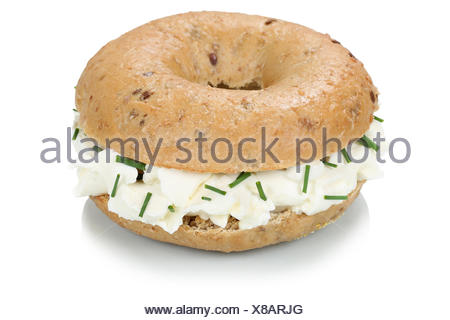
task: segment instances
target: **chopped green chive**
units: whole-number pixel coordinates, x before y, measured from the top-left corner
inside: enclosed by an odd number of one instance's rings
[[[347,200],[348,198],[348,196],[346,195],[324,195],[324,199],[327,200]]]
[[[368,144],[361,138],[356,141],[361,145],[365,147],[369,148]]]
[[[174,206],[173,205],[169,205],[168,208],[169,211],[171,212],[175,212]]]
[[[116,162],[125,164],[126,165],[130,166],[143,171],[145,170],[145,164],[141,162],[128,158],[117,155],[116,158]]]
[[[117,174],[114,184],[111,194],[112,199],[114,197],[115,197],[117,191],[118,183],[120,178],[120,174]]]
[[[96,153],[97,151],[97,153],[103,151],[103,149],[102,148],[97,146],[93,146],[92,150],[93,149]]]
[[[376,151],[380,150],[379,149],[379,146],[373,141],[365,135],[359,139],[360,142],[367,147],[375,150]]]
[[[384,122],[384,119],[378,117],[374,115],[373,118],[377,121],[381,123],[382,122]]]
[[[204,185],[205,189],[208,189],[214,192],[218,193],[222,195],[226,195],[226,191],[224,191],[222,190],[207,184]]]
[[[337,165],[333,163],[332,163],[322,160],[322,163],[327,166],[335,168],[337,168]]]
[[[249,177],[250,177],[251,173],[249,172],[241,172],[237,178],[231,183],[229,185],[230,188],[232,188],[236,186],[243,181]]]
[[[77,109],[73,109],[74,112],[78,112],[78,110]]]
[[[79,128],[75,128],[72,138],[72,140],[76,140],[77,137],[79,133]]]
[[[306,165],[305,170],[303,186],[302,192],[305,193],[307,193],[307,190],[309,178],[310,169],[310,165]]]
[[[139,217],[143,217],[143,215],[149,202],[152,195],[153,194],[149,192],[148,191],[144,201],[139,214]]]
[[[78,86],[74,86],[74,89],[78,88],[76,87]]]
[[[204,196],[202,196],[201,199],[207,201],[211,201],[211,198]]]
[[[346,150],[347,149],[342,149],[341,152],[343,155],[347,163],[350,163],[351,161],[351,160]]]
[[[257,181],[256,184],[260,198],[265,201],[267,200],[267,198],[265,194],[260,181]]]

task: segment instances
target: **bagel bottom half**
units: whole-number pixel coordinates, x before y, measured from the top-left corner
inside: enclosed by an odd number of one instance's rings
[[[171,235],[160,227],[137,221],[127,220],[108,210],[109,195],[90,196],[99,209],[105,213],[109,218],[121,226],[143,236],[156,240],[199,249],[225,252],[242,251],[258,248],[303,237],[335,221],[356,198],[365,181],[359,181],[355,189],[348,195],[348,199],[323,211],[313,215],[297,214],[289,210],[271,213],[271,217],[267,225],[245,230],[238,229],[238,220],[230,218],[225,228],[219,227],[208,221],[204,220],[197,216],[185,216],[179,229]]]

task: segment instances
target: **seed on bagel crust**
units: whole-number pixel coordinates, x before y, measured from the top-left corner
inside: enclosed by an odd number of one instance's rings
[[[140,97],[141,102],[142,101],[147,99],[154,93],[152,92],[151,92],[147,90],[143,92],[142,93]]]
[[[372,102],[375,103],[376,99],[374,94],[373,91],[370,91],[370,97]]]
[[[210,53],[209,56],[209,60],[210,62],[214,67],[217,63],[217,55],[214,53]]]

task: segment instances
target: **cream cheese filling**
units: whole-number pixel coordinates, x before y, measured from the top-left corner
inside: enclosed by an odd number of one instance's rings
[[[153,167],[150,173],[145,172],[142,181],[136,181],[138,170],[125,164],[115,162],[116,152],[109,150],[98,152],[98,161],[87,163],[76,163],[78,182],[75,188],[75,195],[80,196],[111,194],[118,174],[120,174],[115,195],[109,198],[108,209],[123,218],[159,226],[169,233],[175,232],[183,222],[183,215],[197,215],[206,220],[210,219],[215,224],[221,227],[225,227],[230,216],[239,219],[239,229],[248,229],[267,224],[270,218],[270,211],[289,209],[299,214],[313,215],[343,201],[323,199],[325,195],[346,195],[355,189],[358,181],[379,178],[382,174],[374,150],[368,149],[369,155],[363,163],[347,162],[343,159],[338,163],[338,153],[332,154],[327,162],[338,164],[336,168],[326,166],[319,160],[309,163],[310,167],[307,192],[302,192],[306,164],[302,165],[299,174],[294,166],[286,169],[252,173],[249,177],[232,189],[228,185],[237,178],[238,174],[198,173],[160,167]],[[80,142],[87,137],[81,129],[74,143],[77,152],[93,146],[92,142]],[[379,122],[373,121],[365,136],[374,139],[379,131],[382,137],[384,132]],[[350,153],[356,159],[363,159],[366,147],[354,142]],[[152,195],[142,217],[139,216],[145,197],[149,191]],[[226,196],[204,188],[205,184],[213,186],[226,192]],[[266,202],[261,198],[256,185],[256,181],[260,182],[266,196]],[[381,155],[385,152],[386,144],[381,142]],[[110,155],[110,161],[106,161],[108,151]],[[173,213],[168,207],[173,206]],[[212,200],[207,201],[204,196]],[[89,156],[86,152],[85,159]]]

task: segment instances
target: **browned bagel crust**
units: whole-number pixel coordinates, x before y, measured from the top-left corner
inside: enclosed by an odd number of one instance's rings
[[[80,114],[80,125],[88,135],[104,145],[107,138],[135,138],[139,140],[138,160],[149,164],[149,158],[141,139],[145,138],[153,151],[159,138],[163,138],[163,144],[155,161],[157,166],[201,172],[231,172],[274,170],[292,166],[296,164],[295,139],[312,138],[318,147],[315,159],[322,158],[322,128],[327,128],[327,138],[338,138],[344,147],[351,139],[358,138],[368,129],[377,105],[378,92],[360,61],[330,36],[293,23],[246,14],[215,12],[192,12],[154,20],[127,33],[105,45],[88,63],[77,84],[76,104]],[[272,150],[279,162],[266,155],[266,160],[262,160],[261,145],[262,127],[266,128],[267,145],[276,137],[280,139]],[[215,138],[227,138],[235,149],[229,162],[218,163],[216,159],[225,159],[228,153],[225,143],[217,143],[216,158],[212,158],[209,150]],[[181,144],[193,152],[192,160],[185,164],[175,161],[186,158],[186,153],[176,149],[176,141],[181,138],[190,138],[191,142]],[[237,147],[242,138],[256,138],[256,143],[244,143],[244,157],[257,159],[251,164],[238,158]],[[196,138],[200,131],[209,140],[204,143],[204,163],[198,159]],[[124,152],[127,157],[136,158],[133,143],[127,143]],[[226,86],[234,88],[261,86],[263,90],[225,90],[217,87]],[[301,157],[305,159],[312,155],[312,150],[306,142],[302,147]],[[326,154],[338,151],[336,143],[328,143]],[[120,152],[118,145],[113,145],[113,149]]]
[[[278,213],[272,213],[271,218],[267,225],[245,230],[238,230],[236,223],[229,223],[226,228],[221,228],[196,217],[194,223],[190,223],[190,219],[185,219],[184,224],[173,234],[168,233],[158,226],[148,224],[138,221],[127,220],[108,210],[108,195],[92,196],[90,197],[101,211],[105,213],[109,218],[121,226],[136,233],[156,240],[199,249],[227,252],[242,251],[258,248],[303,237],[319,229],[336,220],[352,202],[357,198],[364,181],[360,181],[355,189],[348,195],[348,199],[321,212],[310,216],[304,214],[300,215],[288,210]]]

